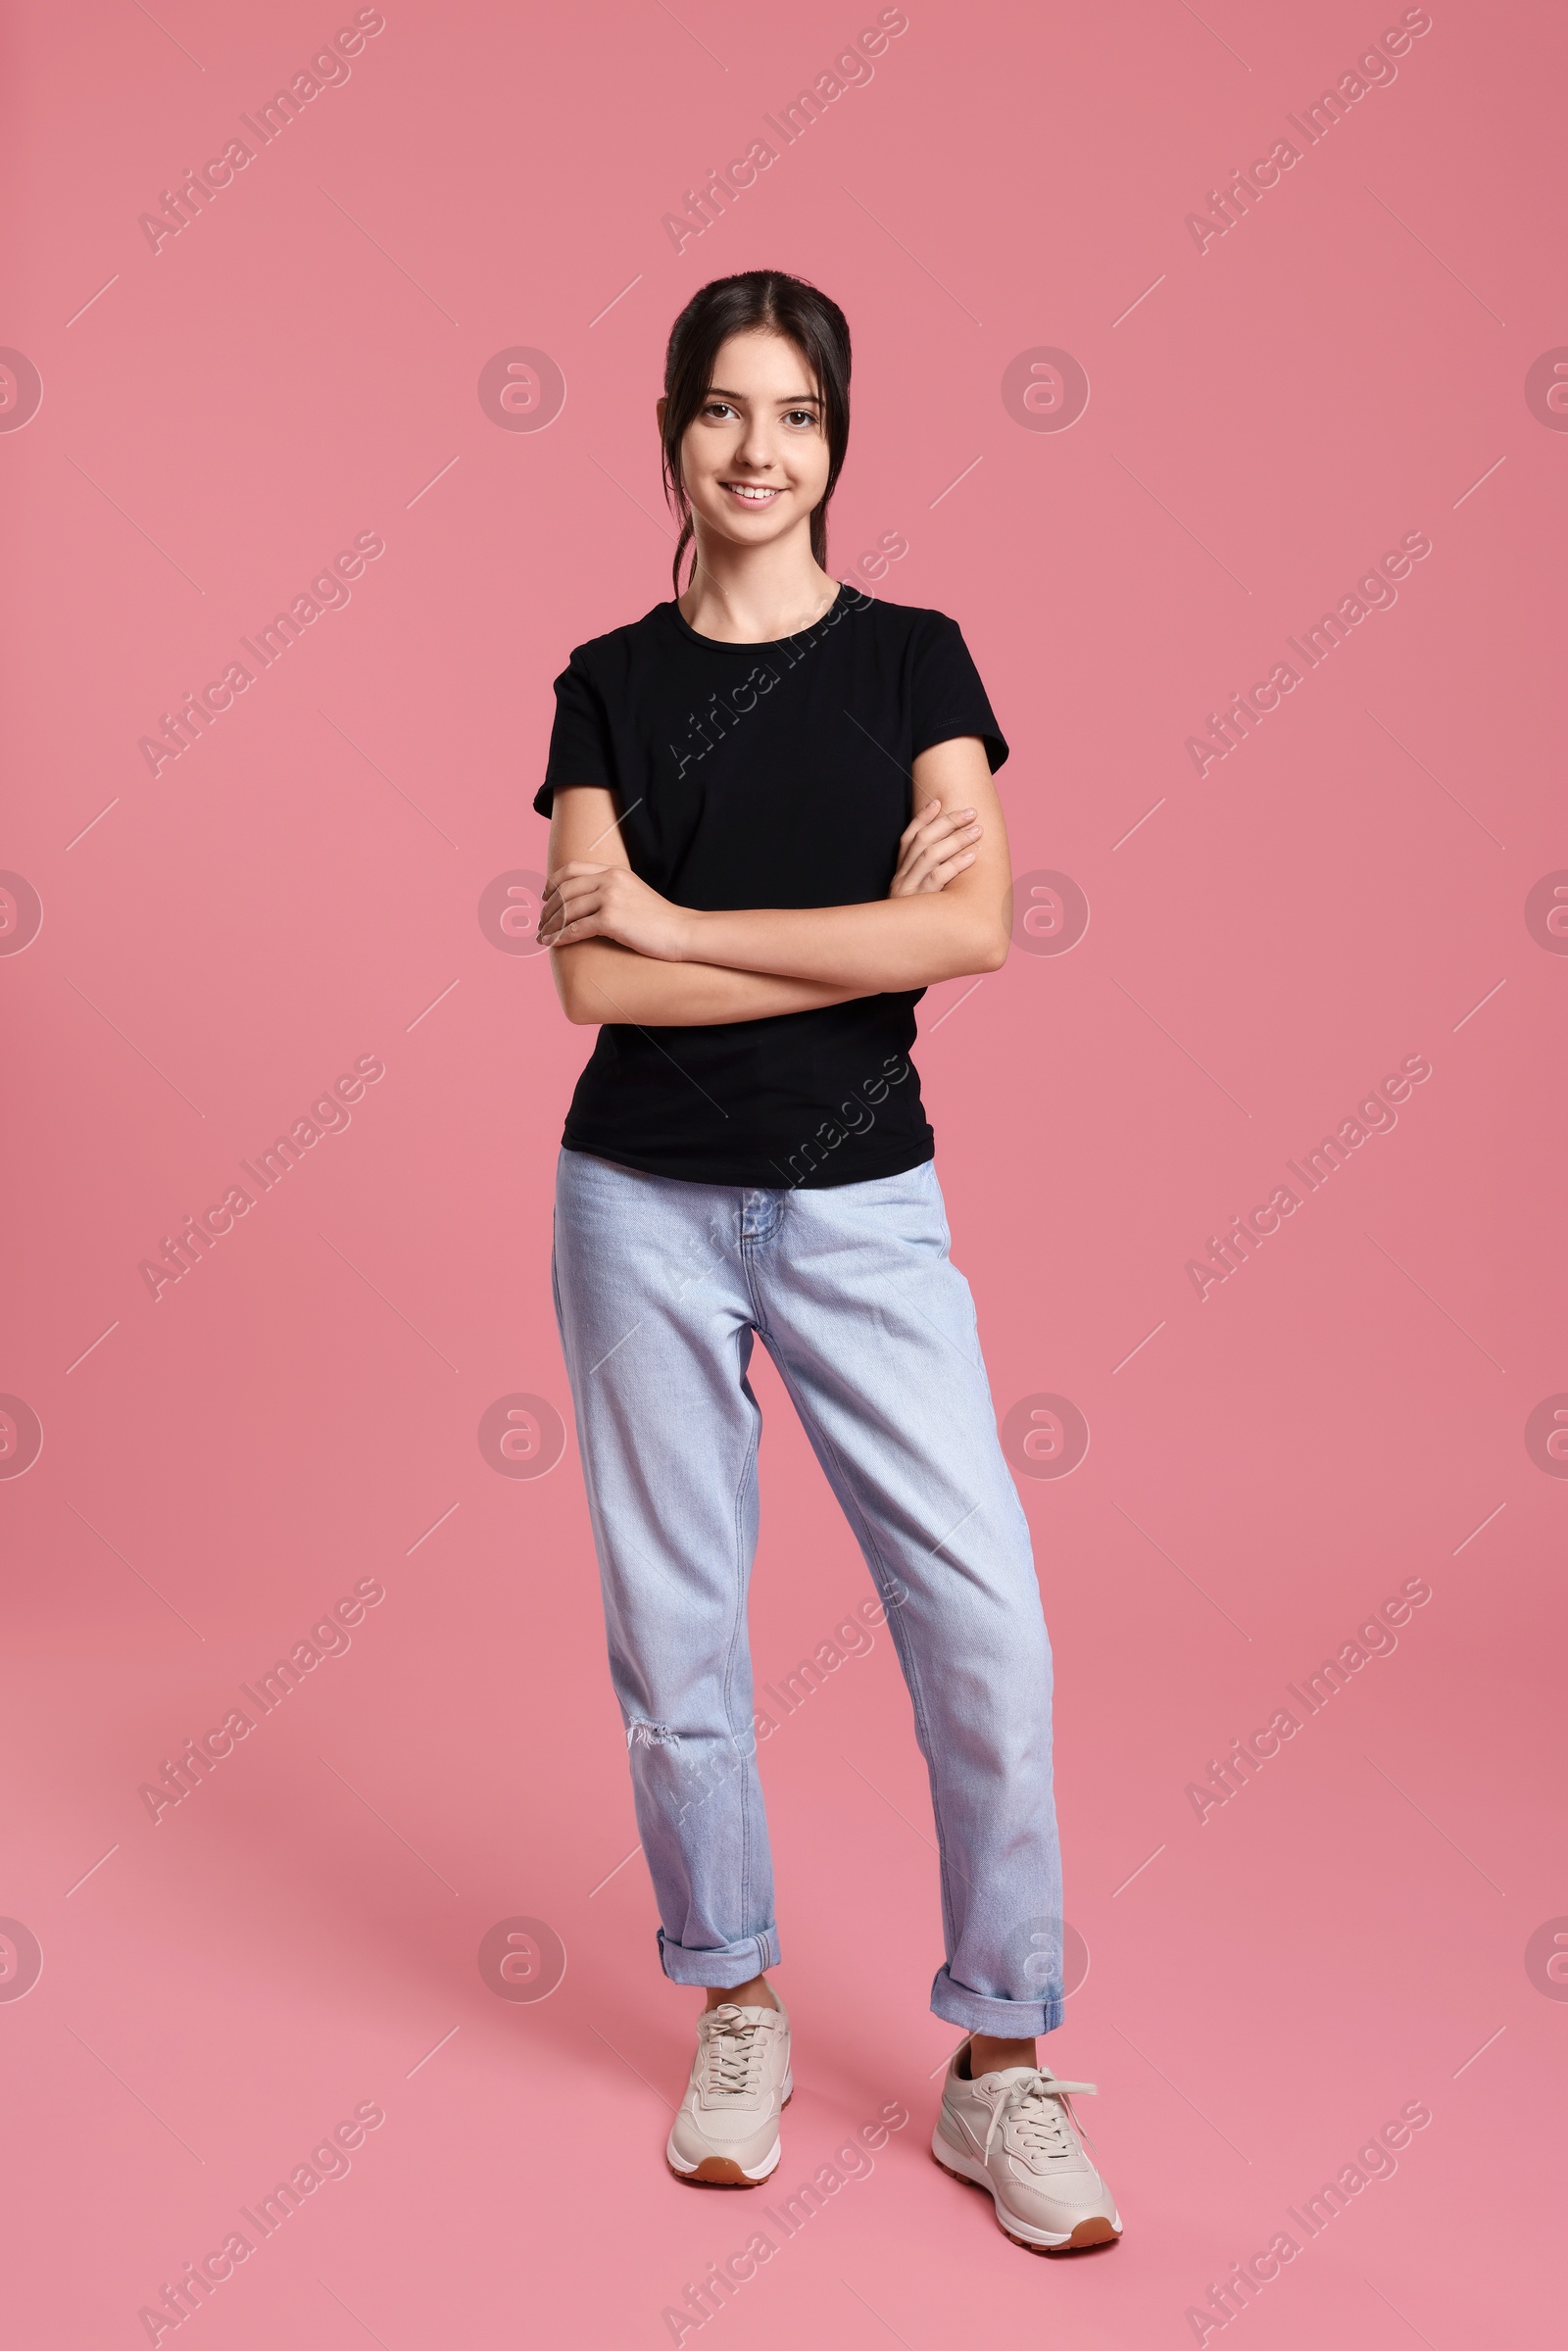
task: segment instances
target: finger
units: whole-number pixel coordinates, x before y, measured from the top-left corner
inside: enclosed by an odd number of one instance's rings
[[[582,940],[599,935],[602,927],[598,915],[591,913],[567,922],[552,932],[544,943],[556,947],[577,943]]]
[[[969,847],[981,837],[983,828],[978,823],[967,826],[961,833],[951,832],[925,843],[909,857],[902,870],[910,878],[917,879],[930,870],[932,863],[942,857],[951,856],[958,845]]]
[[[973,816],[973,809],[956,809],[946,811],[915,828],[913,846],[930,845],[949,838],[956,832],[961,831]]]
[[[556,937],[574,921],[598,910],[602,892],[591,880],[578,879],[565,882],[549,894],[541,909],[540,936]]]
[[[911,818],[901,835],[901,842],[906,842],[912,838],[917,831],[937,814],[941,808],[941,801],[934,799],[924,804]]]
[[[953,822],[956,815],[973,811],[944,811],[942,804],[934,800],[924,805],[909,821],[902,838],[908,839],[913,838],[928,830],[933,826]]]

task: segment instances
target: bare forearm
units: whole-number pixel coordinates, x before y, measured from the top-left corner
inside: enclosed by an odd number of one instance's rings
[[[578,1024],[628,1023],[641,1026],[692,1026],[719,1024],[816,1008],[879,991],[748,969],[721,968],[702,961],[662,961],[609,941],[596,939],[551,952],[557,987],[569,1019]]]
[[[993,910],[972,897],[951,890],[943,893],[895,898],[869,904],[821,908],[687,911],[693,957],[736,971],[786,974],[861,994],[918,988],[960,975],[998,969],[1008,947],[1001,906]]]

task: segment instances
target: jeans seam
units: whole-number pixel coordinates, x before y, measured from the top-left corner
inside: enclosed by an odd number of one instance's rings
[[[852,1528],[857,1524],[864,1530],[863,1544],[876,1559],[875,1575],[889,1630],[902,1664],[916,1722],[922,1752],[926,1759],[934,1824],[938,1838],[941,1887],[946,1938],[950,1946],[956,1941],[956,1924],[949,1885],[952,1863],[938,1796],[937,1776],[929,1766],[934,1747],[916,1658],[892,1611],[897,1604],[883,1588],[888,1571],[883,1551],[835,1445],[806,1405],[781,1347],[769,1340],[768,1348],[804,1428],[817,1437],[835,1463],[844,1495],[850,1497],[846,1515],[853,1509]],[[896,1587],[902,1581],[895,1571],[892,1580]]]
[[[551,1282],[557,1327],[564,1355],[564,1323],[560,1290],[556,1229],[556,1211],[553,1205],[552,1214]]]
[[[743,1511],[748,1490],[754,1481],[760,1433],[754,1404],[747,1449],[734,1498],[733,1519],[735,1600],[733,1623],[723,1681],[724,1717],[731,1740],[735,1744],[732,1700],[732,1685],[737,1653],[748,1631],[744,1565],[745,1547]],[[741,1753],[738,1794],[740,1844],[740,1874],[738,1921],[743,1925],[751,1910],[750,1884],[751,1842],[751,1779],[753,1756]]]
[[[741,1213],[737,1245],[737,1252],[753,1313],[754,1327],[771,1349],[771,1340],[764,1309],[756,1279],[755,1241],[746,1234],[744,1208]]]

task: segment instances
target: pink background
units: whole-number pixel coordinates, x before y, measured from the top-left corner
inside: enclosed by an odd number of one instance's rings
[[[1001,780],[1017,871],[1070,874],[1092,909],[1079,943],[930,995],[919,1061],[1001,1413],[1039,1393],[1070,1398],[1092,1439],[1070,1477],[1021,1476],[1056,1654],[1067,1911],[1091,1957],[1051,2058],[1102,2087],[1087,2113],[1128,2224],[1113,2255],[1030,2263],[926,2155],[939,2066],[956,2036],[925,2009],[941,1947],[925,1783],[887,1636],[839,1669],[764,1748],[799,2082],[777,2183],[787,2194],[890,2099],[910,2124],[688,2342],[951,2345],[963,2331],[1080,2347],[1194,2341],[1187,2312],[1411,2100],[1434,2119],[1249,2310],[1252,2347],[1547,2341],[1544,2144],[1568,2011],[1530,1937],[1567,1911],[1557,1787],[1562,1485],[1525,1421],[1565,1388],[1557,1096],[1568,965],[1525,899],[1567,861],[1557,585],[1568,446],[1525,375],[1563,342],[1560,17],[1442,0],[1398,68],[1201,254],[1185,221],[1399,14],[1151,0],[1103,15],[923,1],[858,86],[679,255],[661,220],[876,17],[848,8],[407,6],[186,229],[152,252],[137,217],[297,73],[351,10],[160,5],[14,13],[5,173],[23,249],[0,337],[39,369],[43,405],[0,449],[10,512],[11,802],[0,857],[42,900],[38,936],[4,957],[9,1161],[0,1388],[38,1415],[43,1451],[0,1492],[6,1545],[6,1915],[38,1938],[43,1974],[0,2014],[6,2060],[7,2335],[32,2345],[146,2341],[139,2313],[365,2100],[386,2123],[211,2299],[209,2347],[664,2342],[662,2311],[761,2226],[754,2199],[683,2192],[660,2160],[697,2000],[662,1980],[615,1717],[574,1444],[547,1477],[501,1476],[476,1432],[497,1399],[527,1393],[569,1416],[547,1275],[554,1148],[587,1037],[564,1023],[544,959],[505,953],[477,916],[486,886],[544,857],[532,795],[566,652],[669,593],[651,408],[669,319],[704,278],[768,263],[823,282],[855,325],[857,422],[832,528],[840,576],[887,531],[908,542],[880,588],[959,617],[1013,749]],[[789,1672],[869,1590],[859,1558],[765,1367],[764,1524],[752,1617],[759,1679]],[[1184,741],[1412,530],[1433,553],[1241,747],[1199,778]],[[1433,1075],[1240,1272],[1200,1300],[1183,1267],[1410,1053]],[[363,1054],[385,1064],[352,1115],[155,1303],[137,1266]],[[1250,1786],[1200,1825],[1187,1788],[1410,1577],[1433,1598]],[[386,554],[156,780],[137,743],[363,531]],[[352,1639],[156,1826],[138,1790],[364,1578],[385,1588]],[[475,390],[487,361],[521,345],[560,366],[567,398],[547,431],[501,430]],[[1092,391],[1071,430],[1025,430],[1000,392],[1009,363],[1043,346],[1072,354]],[[482,1935],[517,1916],[546,1922],[567,1958],[548,1999],[501,1999],[475,1962]]]

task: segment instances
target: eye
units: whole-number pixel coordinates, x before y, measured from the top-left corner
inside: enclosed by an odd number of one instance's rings
[[[796,409],[785,413],[785,421],[795,423],[808,428],[814,426],[817,420],[815,412],[808,409]]]
[[[719,400],[715,400],[705,405],[702,414],[708,417],[721,413],[734,416],[737,413],[729,403]]]

